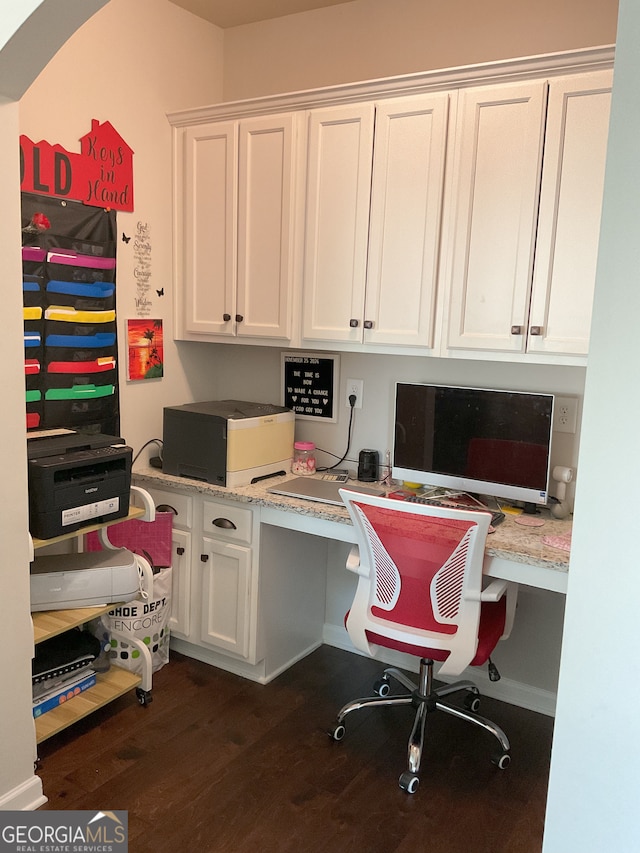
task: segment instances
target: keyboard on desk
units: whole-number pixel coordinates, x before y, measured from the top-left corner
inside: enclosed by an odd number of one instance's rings
[[[411,495],[403,499],[409,502],[424,504],[447,508],[461,509],[480,512],[490,512],[492,517],[491,525],[495,527],[502,523],[505,518],[505,514],[499,510],[493,510],[485,506],[462,503],[457,503],[452,500],[448,500],[441,498],[433,498],[426,496]]]

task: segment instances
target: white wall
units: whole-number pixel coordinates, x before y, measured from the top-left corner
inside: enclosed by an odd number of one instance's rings
[[[615,39],[617,0],[495,0],[446,0],[355,0],[349,3],[235,28],[225,31],[224,100],[233,100],[429,70],[613,43]]]
[[[544,853],[600,853],[604,850],[626,853],[638,850],[637,812],[640,787],[640,738],[638,734],[640,621],[638,617],[638,514],[633,492],[640,479],[640,457],[635,442],[640,415],[640,398],[637,381],[640,247],[640,159],[637,152],[640,135],[640,54],[640,5],[634,0],[621,0],[603,213],[583,427],[580,483],[577,494],[558,707],[553,748]]]
[[[32,139],[58,143],[70,151],[79,151],[79,139],[91,128],[91,118],[110,122],[134,151],[134,212],[117,214],[118,231],[117,310],[118,320],[121,433],[136,452],[148,439],[162,436],[162,407],[215,392],[215,380],[210,371],[203,369],[201,354],[186,346],[181,357],[172,338],[172,142],[166,112],[221,100],[223,32],[165,0],[112,0],[85,24],[55,56],[20,100],[20,132]],[[135,236],[138,221],[149,225],[151,244],[151,318],[164,320],[165,379],[130,383],[126,377],[126,319],[137,317],[134,242],[123,243],[121,233]]]

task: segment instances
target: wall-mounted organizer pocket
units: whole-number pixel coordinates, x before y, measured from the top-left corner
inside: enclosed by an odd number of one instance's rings
[[[42,421],[43,409],[42,392],[39,390],[30,390],[27,382],[27,389],[25,393],[26,407],[26,423],[27,429],[34,429],[40,427]]]
[[[82,282],[88,283],[98,281],[115,281],[115,275],[116,263],[115,258],[101,258],[77,254],[60,250],[47,253],[47,262],[46,267],[48,279]]]
[[[40,247],[28,246],[22,246],[22,257],[23,273],[27,275],[34,275],[41,278],[44,274],[44,269],[46,257],[46,251]]]
[[[49,280],[46,286],[46,299],[49,306],[57,305],[71,307],[79,311],[104,310],[115,310],[115,285],[111,282],[98,281],[90,283],[80,282],[71,282],[59,280]]]
[[[69,388],[75,385],[86,385],[91,384],[115,386],[117,380],[116,359],[112,356],[79,362],[75,361],[66,362],[56,361],[49,362],[46,367],[46,385],[48,389],[63,388]]]
[[[114,385],[75,385],[69,388],[49,389],[45,392],[44,407],[44,416],[48,426],[84,427],[97,421],[101,421],[108,418],[115,389]]]

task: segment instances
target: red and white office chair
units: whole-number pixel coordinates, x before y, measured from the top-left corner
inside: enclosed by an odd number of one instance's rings
[[[491,760],[503,770],[510,762],[510,743],[500,727],[475,713],[479,706],[479,691],[472,681],[460,681],[436,688],[432,686],[434,660],[443,662],[438,675],[457,676],[469,665],[478,666],[489,662],[491,679],[500,678],[489,657],[499,640],[509,635],[515,610],[517,585],[495,579],[483,588],[483,565],[485,544],[491,518],[490,513],[453,509],[361,494],[344,489],[339,491],[353,521],[358,543],[349,556],[347,567],[359,575],[354,601],[345,620],[349,636],[357,649],[373,657],[379,656],[383,647],[420,657],[418,685],[395,667],[388,667],[373,688],[376,695],[346,703],[329,733],[334,740],[341,740],[345,733],[344,718],[353,711],[370,706],[411,705],[417,709],[408,745],[408,769],[400,775],[399,786],[409,793],[417,791],[426,720],[429,713],[438,709],[493,733],[500,746]],[[464,708],[447,702],[444,697],[465,690]],[[390,696],[390,677],[410,692]]]

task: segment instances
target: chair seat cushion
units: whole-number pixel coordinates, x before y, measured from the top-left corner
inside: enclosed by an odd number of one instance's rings
[[[506,612],[506,597],[502,597],[498,602],[486,602],[482,603],[478,639],[478,645],[474,658],[470,661],[470,665],[477,666],[483,665],[487,661],[504,632]],[[367,629],[366,636],[370,643],[420,657],[430,658],[437,661],[445,661],[451,653],[447,650],[409,643],[399,642]]]

